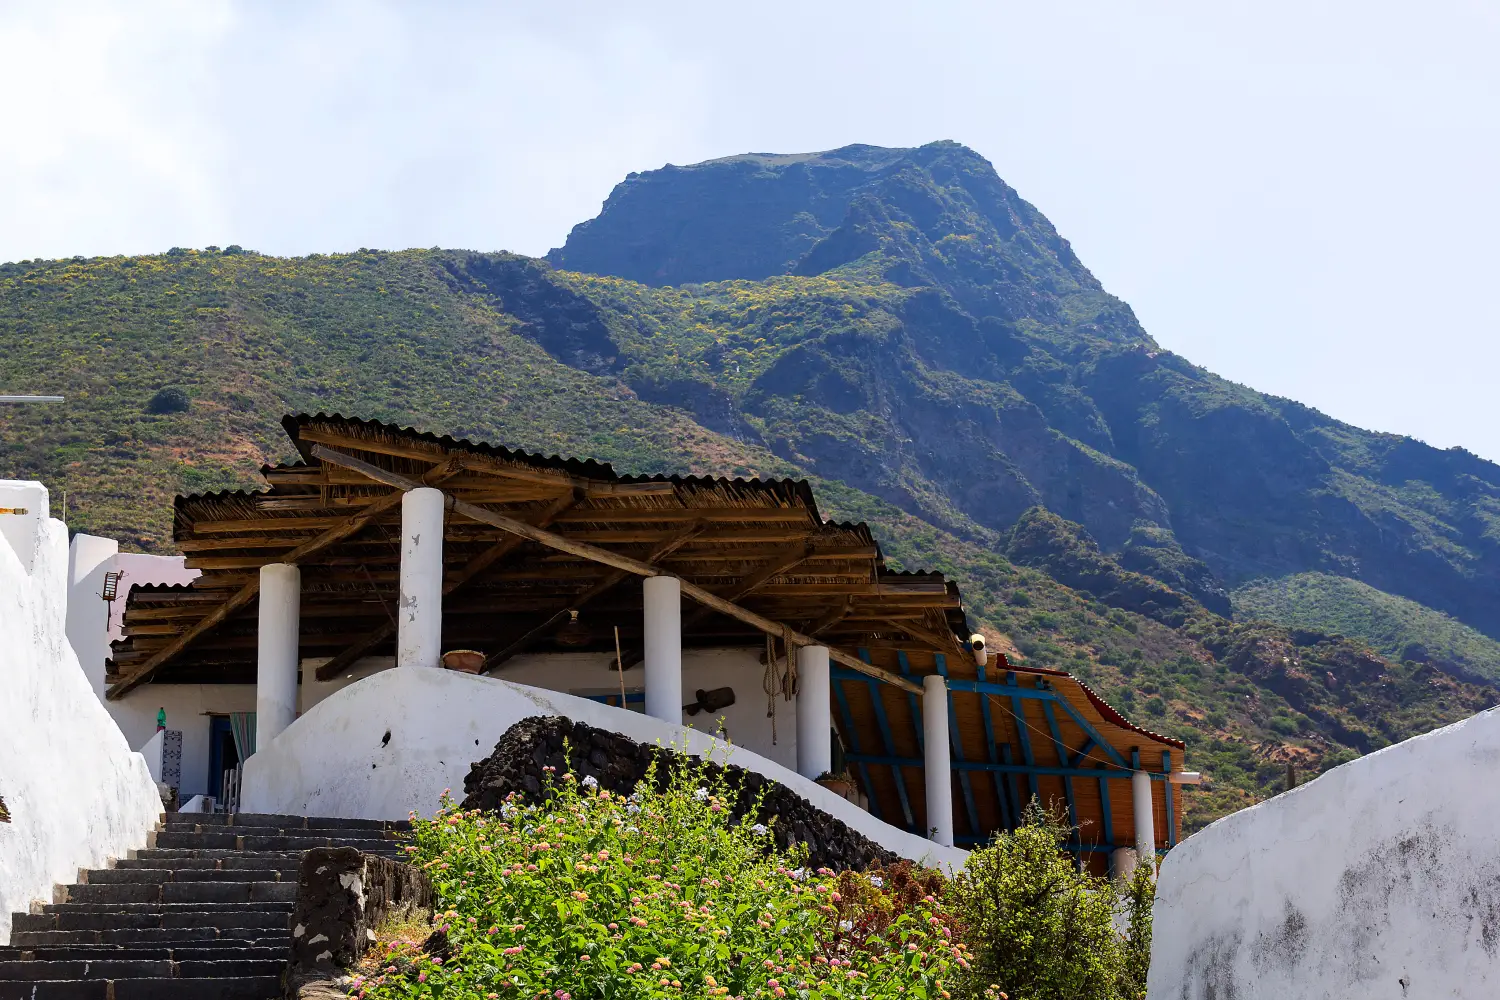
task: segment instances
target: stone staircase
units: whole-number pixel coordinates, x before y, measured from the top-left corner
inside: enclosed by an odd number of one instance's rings
[[[345,846],[388,857],[398,857],[397,836],[409,823],[249,814],[217,815],[172,813],[146,849],[108,869],[80,872],[80,883],[56,889],[54,903],[14,916],[10,946],[0,948],[0,1000],[267,1000],[284,997],[291,942],[290,919],[296,897],[301,853],[314,847]]]

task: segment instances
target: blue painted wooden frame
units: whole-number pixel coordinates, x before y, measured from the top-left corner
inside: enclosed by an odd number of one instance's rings
[[[1018,822],[1014,819],[1004,780],[1000,772],[992,771],[992,778],[1004,829],[1014,830]],[[994,729],[990,703],[991,695],[979,693],[984,729],[987,755],[991,764],[998,763]],[[982,683],[985,679],[985,665],[980,663],[977,667],[978,678]]]
[[[1004,774],[1050,776],[1081,778],[1106,778],[1114,780],[1128,780],[1134,775],[1131,771],[1111,768],[1103,764],[1093,769],[1085,768],[1057,767],[1042,765],[1029,767],[1023,764],[1006,763],[994,764],[976,761],[956,761],[952,763],[953,769],[972,772],[995,771]],[[855,753],[847,755],[847,759],[875,765],[915,767],[923,767],[923,759],[876,754]],[[1147,772],[1152,781],[1165,781],[1168,775],[1161,772]],[[1006,744],[1001,744],[1002,752]]]
[[[1024,698],[1032,694],[1041,694],[1045,697],[1055,697],[1055,693],[1027,692],[1023,694],[1014,672],[1007,672],[1006,685],[995,685],[1004,693],[1008,693],[1012,700],[1012,711],[1025,764],[1028,769],[1027,775],[1030,798],[1039,799],[1039,786],[1037,780],[1036,764],[1029,737],[1029,725],[1026,721],[1024,711]]]
[[[1112,818],[1112,812],[1108,788],[1109,780],[1101,775],[1098,779],[1102,807],[1105,844],[1114,845],[1114,834]],[[1103,771],[1107,765],[1100,764],[1097,770]]]
[[[1077,813],[1072,778],[1087,778],[1099,781],[1106,847],[1082,846],[1079,832],[1069,850],[1095,852],[1113,850],[1114,833],[1108,781],[1129,779],[1142,768],[1139,748],[1132,748],[1129,764],[1067,700],[1050,688],[1028,689],[1020,687],[1016,673],[1007,671],[1005,684],[985,680],[982,667],[977,681],[947,678],[945,656],[935,654],[949,690],[948,707],[954,758],[951,768],[958,772],[973,830],[978,830],[977,811],[968,774],[974,771],[991,771],[1004,823],[1011,829],[1020,823],[1023,806],[1020,781],[1024,775],[1032,796],[1039,796],[1038,776],[1063,777],[1071,823],[1077,828]],[[924,759],[896,757],[890,724],[873,677],[841,667],[833,669],[834,689],[853,752],[845,757],[859,768],[864,783],[871,791],[871,812],[881,817],[868,772],[869,764],[891,767],[909,830],[916,828],[901,768],[926,766]],[[887,755],[861,753],[841,680],[855,680],[868,685]],[[956,727],[956,713],[951,695],[955,690],[980,694],[989,761],[966,761]],[[1060,759],[1066,763],[1060,767],[1037,766],[1023,709],[1025,700],[1040,700]],[[998,744],[1000,760],[995,759],[997,744],[988,694],[1008,698],[1026,764],[1015,764],[1009,742]],[[1163,751],[1162,771],[1146,771],[1151,780],[1163,782],[1167,820],[1166,840],[1169,849],[1177,843],[1170,751]],[[1058,704],[1089,738],[1075,755],[1062,742],[1053,705]],[[915,696],[908,693],[919,750],[924,740]],[[1094,769],[1082,766],[1095,749],[1104,751],[1118,767],[1100,761]],[[897,652],[903,675],[911,676],[909,662],[903,652]],[[1004,776],[1009,774],[1014,785],[1008,797]],[[958,841],[980,843],[984,838],[956,837]],[[861,658],[870,663],[868,649],[860,649]]]
[[[867,687],[874,710],[878,727],[888,753],[896,761],[893,734],[878,686],[878,681],[860,673],[859,677],[867,682]],[[915,831],[916,827],[902,768],[911,764],[891,764],[897,792],[907,829]],[[861,648],[857,650],[861,660],[867,663],[872,663],[868,649]],[[918,760],[916,766],[923,766],[925,762]]]
[[[907,692],[907,697],[909,709],[913,723],[917,747],[920,754],[925,752],[923,727],[921,721],[920,706],[917,696],[911,692]],[[905,651],[897,650],[898,666],[903,677],[912,677],[909,661]],[[867,654],[861,649],[861,657],[868,661]]]
[[[1172,766],[1171,762],[1170,751],[1163,751],[1162,760],[1162,774],[1166,776],[1163,782],[1164,788],[1164,800],[1167,829],[1167,843],[1168,849],[1175,847],[1176,839],[1176,827],[1173,806],[1173,790],[1170,775]]]
[[[833,679],[832,686],[845,728],[849,735],[851,753],[845,753],[845,761],[854,761],[859,771],[861,781],[867,793],[871,812],[877,819],[883,819],[878,795],[871,780],[867,766],[856,759],[859,754],[859,739],[841,680]]]
[[[1056,717],[1053,701],[1043,701],[1042,705],[1050,734],[1060,765],[1065,767],[1070,764],[1071,755],[1063,740]],[[1062,778],[1067,806],[1070,826],[1073,831],[1071,835],[1075,843],[1081,842],[1081,831],[1079,827],[1074,789],[1071,776],[1065,775]]]

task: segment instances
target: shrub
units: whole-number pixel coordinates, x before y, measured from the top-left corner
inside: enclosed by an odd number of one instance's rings
[[[967,997],[991,998],[1002,992],[1012,1000],[1137,1000],[1143,994],[1145,967],[1149,960],[1151,880],[1144,866],[1126,896],[1125,910],[1132,917],[1130,934],[1120,935],[1113,920],[1121,898],[1109,881],[1084,872],[1062,849],[1071,831],[1034,801],[1026,810],[1025,822],[1015,830],[997,835],[990,845],[974,852],[949,890],[954,912],[963,927],[972,966],[961,982],[961,993]]]
[[[163,387],[154,394],[146,405],[146,412],[153,414],[164,414],[184,412],[190,408],[190,398],[184,389],[174,387]]]
[[[628,799],[566,774],[549,781],[543,804],[523,806],[512,797],[498,814],[457,810],[448,799],[433,821],[416,821],[409,853],[431,874],[439,899],[437,943],[379,942],[353,992],[362,997],[636,998],[809,996],[823,998],[944,997],[944,985],[963,964],[964,946],[954,943],[938,876],[901,866],[868,874],[811,872],[800,865],[800,852],[779,853],[766,826],[732,822],[724,805],[738,793],[727,776],[691,762],[677,769],[660,792],[651,773]]]

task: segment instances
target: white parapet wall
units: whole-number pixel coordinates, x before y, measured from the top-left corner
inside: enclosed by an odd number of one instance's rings
[[[66,525],[48,516],[48,492],[38,483],[0,481],[0,508],[26,508],[26,515],[0,514],[0,791],[12,819],[0,825],[0,942],[9,942],[12,912],[25,912],[33,900],[50,901],[54,884],[74,882],[79,867],[101,867],[131,849],[143,847],[163,808],[143,756],[133,753],[94,690],[65,634],[71,565]]]
[[[1216,822],[1169,852],[1159,875],[1148,1000],[1232,1000],[1493,998],[1500,992],[1500,708],[1345,764],[1299,788]]]
[[[730,746],[705,733],[578,697],[516,683],[444,670],[399,668],[382,671],[339,690],[305,712],[268,747],[262,747],[245,763],[241,808],[246,811],[353,818],[404,819],[411,813],[432,816],[445,788],[461,799],[463,783],[472,763],[487,757],[500,737],[518,720],[537,715],[558,715],[622,734],[643,743],[677,744],[698,757],[708,753],[777,781],[896,854],[934,867],[960,868],[968,856],[962,849],[945,847],[890,826],[792,770],[745,749]]]

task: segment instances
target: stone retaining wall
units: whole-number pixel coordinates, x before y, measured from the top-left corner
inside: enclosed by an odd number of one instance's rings
[[[474,764],[465,780],[463,808],[496,811],[512,791],[528,801],[538,801],[543,792],[544,767],[555,767],[558,774],[571,771],[580,778],[591,776],[612,793],[629,794],[645,776],[651,764],[656,761],[658,784],[664,785],[684,757],[668,748],[638,743],[629,737],[557,716],[535,716],[518,721],[502,736],[489,757]],[[730,814],[737,819],[746,818],[762,789],[766,793],[752,821],[769,824],[782,848],[799,842],[808,846],[810,865],[838,870],[857,869],[896,862],[897,856],[780,784],[734,764],[707,764],[716,778],[725,771],[740,791]]]
[[[387,914],[406,908],[431,913],[436,899],[429,878],[420,869],[388,859],[369,855],[349,846],[311,849],[302,857],[296,904],[292,918],[292,978],[329,975],[355,967],[373,938],[375,928]]]

